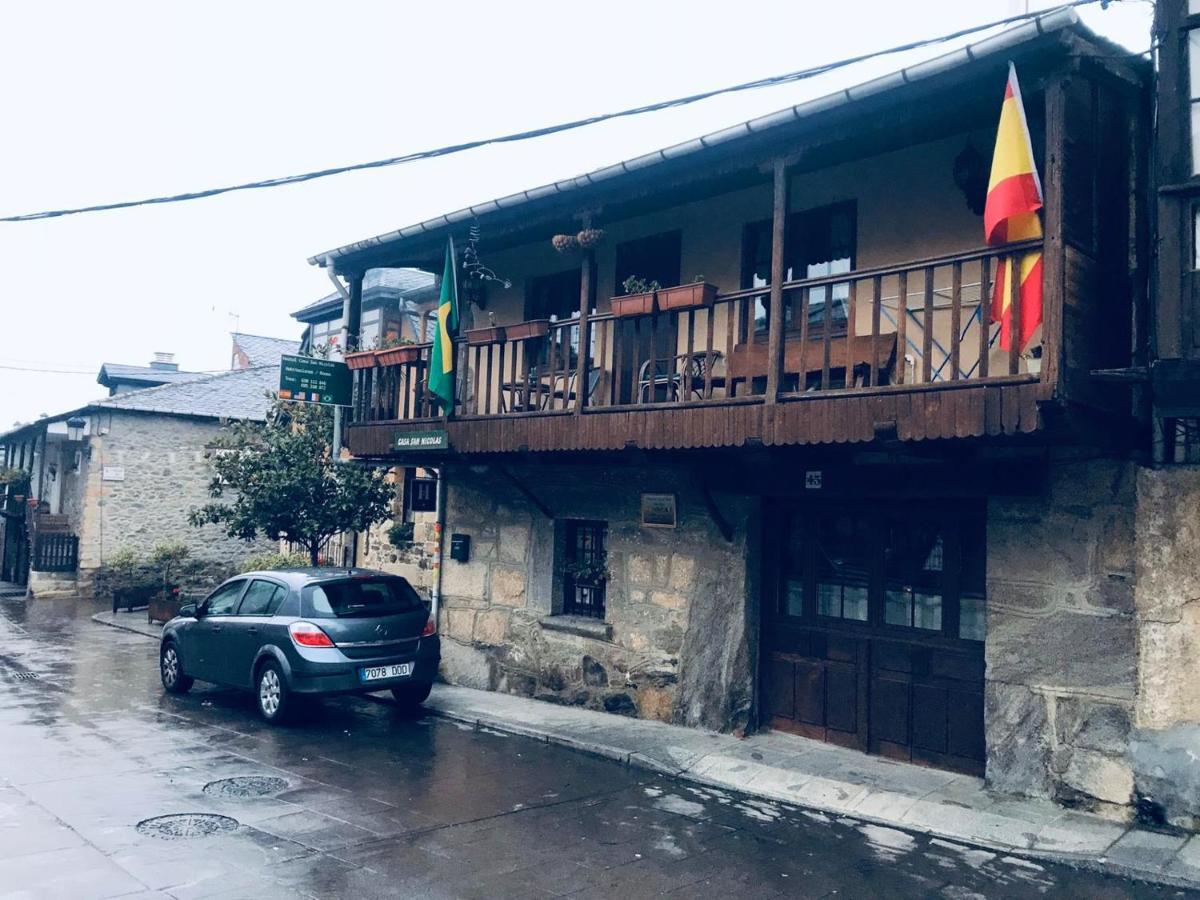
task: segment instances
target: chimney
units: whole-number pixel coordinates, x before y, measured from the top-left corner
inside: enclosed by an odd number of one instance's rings
[[[150,363],[150,368],[165,371],[178,371],[178,365],[174,360],[174,353],[155,352],[154,358]]]

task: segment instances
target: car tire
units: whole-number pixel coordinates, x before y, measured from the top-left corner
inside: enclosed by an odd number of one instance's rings
[[[429,697],[432,685],[428,683],[420,684],[414,683],[395,687],[391,689],[394,700],[403,709],[414,709],[419,706]]]
[[[168,693],[177,694],[183,694],[190,690],[194,683],[194,679],[184,673],[182,665],[182,660],[177,647],[173,641],[169,641],[160,647],[160,677],[164,688]]]
[[[258,671],[255,681],[255,698],[260,716],[268,723],[275,724],[285,721],[290,711],[290,692],[282,669],[277,662],[270,660],[263,664]]]

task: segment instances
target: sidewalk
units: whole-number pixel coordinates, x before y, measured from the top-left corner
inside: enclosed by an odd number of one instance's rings
[[[1091,814],[1066,810],[1054,803],[990,794],[979,778],[905,764],[785,734],[764,733],[742,738],[438,683],[424,707],[434,715],[480,727],[557,744],[672,777],[868,823],[910,830],[1023,858],[1047,860],[1192,889],[1200,889],[1200,836],[1171,835],[1137,829]],[[96,622],[158,639],[163,626],[147,624],[145,614],[103,611],[91,617]]]
[[[438,684],[425,707],[434,714],[470,724],[562,745],[684,780],[876,824],[902,828],[1021,857],[1043,859],[1183,887],[1200,888],[1200,836],[1175,836],[1140,830],[1090,814],[1069,811],[1049,802],[1000,796],[986,792],[981,779],[896,762],[789,735],[765,732],[745,739],[478,690]]]

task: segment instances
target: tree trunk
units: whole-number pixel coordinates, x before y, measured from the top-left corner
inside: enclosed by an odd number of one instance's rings
[[[321,542],[320,540],[315,540],[309,544],[310,562],[313,567],[317,567],[319,564],[319,554]]]

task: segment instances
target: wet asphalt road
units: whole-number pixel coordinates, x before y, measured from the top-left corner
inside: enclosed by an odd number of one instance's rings
[[[87,603],[0,600],[0,897],[238,897],[582,897],[702,896],[898,898],[1057,897],[1184,897],[1184,892],[1018,860],[895,831],[693,787],[535,741],[474,730],[428,716],[406,717],[386,702],[351,697],[312,704],[290,728],[270,728],[257,721],[249,696],[199,685],[186,697],[166,697],[156,679],[156,641],[91,623]],[[154,835],[137,829],[148,818],[180,814],[216,814],[226,819],[185,819]],[[199,837],[195,832],[209,826],[231,829]]]

